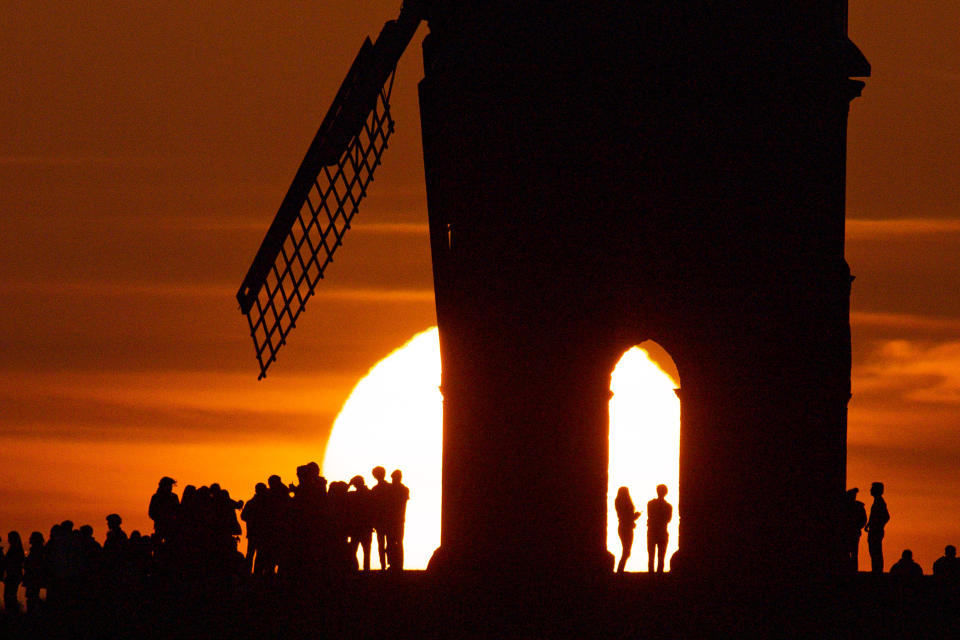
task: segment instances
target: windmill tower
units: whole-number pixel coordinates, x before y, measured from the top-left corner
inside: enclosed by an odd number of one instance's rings
[[[498,572],[593,571],[607,566],[606,541],[609,373],[625,348],[653,338],[671,353],[681,376],[681,448],[679,502],[681,565],[693,571],[826,573],[840,556],[835,522],[845,485],[846,407],[850,392],[849,270],[843,256],[846,123],[849,101],[859,93],[870,66],[846,35],[846,0],[724,3],[612,2],[555,3],[488,0],[436,0],[407,5],[373,43],[365,42],[305,158],[237,296],[248,318],[263,376],[297,319],[359,206],[393,127],[388,107],[392,70],[422,18],[428,20],[420,101],[437,314],[441,339],[444,409],[442,540],[435,567]]]

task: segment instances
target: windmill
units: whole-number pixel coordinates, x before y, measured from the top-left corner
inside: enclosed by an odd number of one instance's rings
[[[347,232],[394,128],[388,105],[394,68],[421,20],[429,22],[419,93],[444,400],[441,545],[433,566],[500,572],[595,571],[609,566],[606,539],[609,380],[613,365],[626,348],[651,338],[671,353],[681,378],[680,530],[682,564],[702,572],[826,573],[841,554],[833,518],[845,489],[846,405],[850,396],[849,269],[843,255],[846,126],[849,102],[859,94],[870,65],[847,36],[845,0],[818,2],[677,3],[600,1],[567,3],[464,0],[405,2],[398,19],[387,23],[374,43],[365,41],[307,153],[236,297],[249,323],[262,378],[277,355]]]

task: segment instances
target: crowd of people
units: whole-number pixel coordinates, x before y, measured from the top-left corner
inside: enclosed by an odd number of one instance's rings
[[[206,486],[186,485],[179,497],[174,491],[175,479],[163,476],[146,509],[155,529],[152,534],[126,533],[119,513],[106,516],[107,534],[101,546],[89,524],[76,528],[70,519],[53,525],[46,540],[40,531],[31,532],[26,549],[18,531],[8,532],[6,551],[0,551],[0,578],[4,586],[4,610],[19,613],[18,589],[23,586],[28,614],[44,606],[70,605],[83,595],[134,592],[152,579],[199,580],[241,580],[245,576],[266,580],[287,577],[294,580],[329,577],[371,568],[373,540],[376,534],[379,570],[402,571],[404,563],[403,541],[406,507],[410,494],[399,470],[394,470],[387,482],[385,468],[378,466],[371,471],[376,484],[369,488],[363,476],[327,483],[315,461],[296,468],[297,484],[285,484],[277,474],[256,485],[254,494],[248,501],[236,500],[216,483]],[[866,530],[872,573],[884,572],[883,537],[890,515],[883,496],[884,484],[875,481],[869,490],[873,500],[868,516],[866,505],[857,499],[858,488],[847,490],[842,524],[847,570],[857,572],[861,535]],[[663,573],[673,507],[666,500],[667,486],[657,485],[656,497],[647,502],[648,571]],[[628,488],[620,486],[614,503],[622,552],[616,571],[622,573],[632,550],[634,530],[642,512],[636,510]],[[949,544],[932,568],[934,576],[960,584],[960,559],[955,546]],[[888,571],[894,575],[910,579],[924,574],[908,548]],[[246,524],[247,548],[245,556],[237,549],[242,531],[240,519]],[[45,605],[41,600],[41,588],[46,590]]]
[[[0,578],[4,586],[4,610],[19,613],[18,590],[24,588],[28,615],[45,608],[83,607],[85,598],[113,599],[140,592],[150,581],[229,582],[252,576],[256,579],[322,579],[359,570],[357,551],[362,550],[362,568],[370,571],[373,534],[377,535],[380,569],[403,570],[403,540],[406,505],[410,494],[398,469],[387,483],[385,469],[378,466],[371,472],[377,484],[369,488],[360,474],[349,481],[327,482],[314,461],[297,468],[297,484],[285,484],[277,474],[256,486],[254,495],[247,501],[233,499],[227,490],[215,483],[207,486],[186,485],[179,497],[174,491],[175,479],[163,476],[146,509],[154,527],[153,534],[125,533],[121,515],[113,513],[106,516],[107,534],[102,544],[95,539],[92,525],[77,527],[69,520],[53,525],[46,540],[40,531],[31,532],[27,551],[17,530],[8,533],[6,551],[0,551]],[[241,519],[245,522],[248,542],[246,556],[240,553]],[[41,588],[46,590],[46,599],[41,601]]]

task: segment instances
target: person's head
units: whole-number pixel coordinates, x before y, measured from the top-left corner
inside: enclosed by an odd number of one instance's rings
[[[169,492],[176,483],[175,479],[165,476],[159,480],[158,485],[158,489],[164,491]]]
[[[365,481],[362,475],[357,475],[350,479],[349,485],[357,488],[358,489],[365,486]]]
[[[630,496],[628,487],[624,486],[620,486],[618,490],[617,497],[619,499],[625,498],[629,498]]]
[[[871,486],[870,493],[873,496],[877,497],[883,495],[884,491],[884,486],[882,482],[873,482]]]
[[[259,482],[261,483],[256,483],[255,488],[255,494],[260,495],[264,494],[268,491],[266,483]]]
[[[334,497],[339,497],[347,493],[349,488],[347,483],[342,481],[332,481],[329,486],[329,494]]]
[[[903,560],[912,561],[913,557],[912,550],[908,549],[904,549],[902,553],[901,557]]]
[[[86,524],[80,527],[79,531],[82,537],[92,539],[94,531],[92,525]]]
[[[859,490],[859,489],[855,487],[847,490],[846,495],[849,500],[852,501],[856,500]]]
[[[664,498],[668,491],[666,484],[659,484],[656,488],[657,495],[660,499]]]
[[[35,531],[30,534],[29,543],[31,547],[38,548],[43,547],[44,543],[44,538],[41,532]]]
[[[397,483],[401,482],[402,478],[402,473],[398,468],[391,473],[391,478],[393,482]]]
[[[281,477],[278,475],[272,475],[268,477],[268,486],[272,489],[284,490],[286,488],[282,481]]]
[[[60,525],[61,531],[65,533],[69,533],[73,531],[74,523],[70,520],[64,520]]]
[[[115,513],[113,513],[106,516],[106,521],[109,529],[114,529],[118,528],[121,524],[122,520],[121,516]]]
[[[22,546],[22,543],[20,535],[17,531],[10,531],[8,534],[8,543],[11,547],[18,546]]]
[[[945,557],[952,558],[956,557],[957,551],[956,547],[953,545],[947,545],[945,548]]]
[[[385,468],[381,466],[377,466],[372,469],[372,476],[379,482],[384,480],[386,475]]]

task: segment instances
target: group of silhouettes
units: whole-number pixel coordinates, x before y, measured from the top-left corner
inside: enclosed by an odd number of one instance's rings
[[[29,551],[25,550],[19,532],[9,531],[6,552],[0,551],[0,577],[4,586],[4,610],[19,613],[18,589],[24,587],[28,615],[45,608],[62,609],[82,607],[93,598],[112,602],[142,591],[151,583],[170,581],[174,584],[229,582],[248,576],[281,576],[292,579],[321,580],[360,569],[356,551],[362,550],[363,570],[369,570],[373,535],[376,531],[381,569],[403,570],[403,541],[406,505],[410,494],[398,469],[387,483],[385,468],[377,467],[371,472],[377,483],[370,489],[359,474],[348,482],[326,482],[314,461],[297,468],[298,484],[285,484],[277,474],[256,485],[254,496],[247,501],[235,500],[216,483],[206,486],[186,485],[179,497],[174,491],[175,479],[163,476],[146,509],[155,527],[152,536],[134,530],[128,535],[123,529],[121,516],[115,513],[106,516],[107,534],[102,546],[94,537],[90,524],[77,528],[68,520],[52,526],[47,540],[38,530],[29,536]],[[237,513],[246,524],[248,544],[246,557],[237,549],[242,531]],[[46,589],[46,599],[41,602],[41,589]]]
[[[379,465],[371,471],[376,483],[372,488],[367,486],[363,476],[357,474],[349,482],[335,481],[328,483],[320,474],[318,465],[312,462],[297,468],[298,485],[285,485],[278,475],[270,476],[266,484],[257,483],[254,495],[242,509],[241,516],[247,526],[247,568],[256,576],[310,572],[338,572],[358,569],[357,552],[362,549],[362,570],[369,571],[371,567],[371,550],[374,531],[376,532],[380,570],[402,571],[404,562],[403,542],[406,506],[410,496],[409,489],[402,482],[402,471],[393,470],[390,483],[386,481],[386,470]]]
[[[664,570],[665,555],[669,537],[667,527],[672,518],[673,508],[665,499],[668,490],[666,485],[661,484],[656,487],[657,497],[647,502],[647,533],[648,571],[654,573],[654,561],[656,557],[656,572],[661,574]],[[636,523],[642,513],[636,510],[627,486],[621,486],[618,491],[614,504],[618,520],[618,533],[623,551],[617,567],[617,573],[622,573],[631,554]]]

